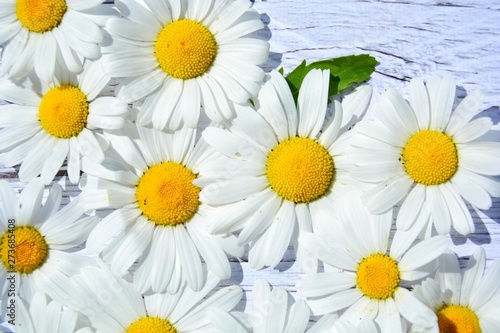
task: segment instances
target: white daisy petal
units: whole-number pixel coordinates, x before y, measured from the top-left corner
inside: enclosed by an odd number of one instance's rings
[[[362,297],[342,314],[342,318],[350,322],[355,323],[359,321],[362,322],[366,319],[374,320],[378,312],[379,302],[375,300],[371,299],[367,297]]]
[[[485,252],[482,247],[477,247],[474,251],[470,259],[466,270],[465,270],[462,282],[461,290],[459,294],[460,296],[460,304],[468,305],[470,304],[471,296],[475,291],[478,287],[482,277],[485,265],[486,259]]]
[[[481,90],[477,90],[466,96],[451,115],[446,129],[446,133],[453,136],[458,131],[462,128],[471,120],[474,115],[478,113],[483,102],[485,98],[485,94]]]
[[[126,271],[143,252],[147,245],[151,240],[155,226],[144,218],[139,218],[131,227],[126,233],[121,240],[121,244],[117,252],[117,256],[114,257],[111,266],[112,270],[123,276]]]
[[[423,304],[417,299],[407,290],[403,288],[397,288],[394,295],[395,302],[398,309],[401,315],[412,323],[421,326],[429,328],[436,325],[437,319],[436,315],[433,311]]]
[[[61,53],[61,57],[63,58],[65,63],[70,71],[74,73],[78,73],[82,71],[83,67],[82,61],[80,59],[77,53],[70,47],[66,38],[61,30],[57,27],[52,30],[52,33],[57,42],[59,46],[59,49]]]
[[[456,88],[454,80],[450,78],[442,78],[432,77],[428,79],[426,84],[429,97],[430,105],[431,109],[430,128],[436,130],[441,131],[445,129],[447,122],[450,117],[455,96],[455,90]]]
[[[258,211],[253,214],[248,220],[245,227],[243,228],[238,237],[238,245],[242,246],[249,243],[250,241],[254,241],[258,236],[267,230],[279,210],[282,201],[276,196],[274,196],[264,202],[263,202]],[[250,203],[245,203],[245,205],[250,205]]]
[[[47,82],[51,81],[53,78],[55,69],[56,61],[56,53],[57,47],[56,40],[51,33],[42,34],[42,43],[40,43],[40,47],[34,55],[34,62],[37,75],[44,81]]]
[[[436,236],[420,242],[407,251],[403,256],[400,261],[398,265],[402,273],[408,271],[417,269],[422,266],[437,258],[448,248],[449,244],[449,240],[444,236]]]
[[[281,85],[272,83],[275,81],[285,80],[277,75],[271,77],[271,80],[267,81],[260,90],[258,96],[259,106],[258,111],[272,127],[277,136],[279,142],[286,140],[290,138],[289,128],[293,127],[293,124],[288,124],[287,117],[286,118],[287,110],[290,115],[297,112],[295,106],[291,107],[290,103],[283,105],[278,95],[281,90]],[[284,99],[287,103],[290,98],[285,95]],[[292,122],[295,118],[291,118]],[[276,90],[280,88],[280,91]],[[285,90],[289,92],[289,89]],[[296,136],[296,133],[292,134]]]
[[[91,20],[90,20],[83,14],[76,11],[69,9],[65,14],[60,26],[70,31],[72,35],[78,39],[87,43],[92,43],[97,44],[101,42],[103,38],[102,32],[99,26]]]
[[[299,118],[298,134],[302,137],[308,137],[312,139],[315,139],[322,125],[322,121],[325,117],[328,96],[329,74],[329,70],[322,71],[320,70],[311,70],[304,79],[301,86],[298,98],[297,107]]]
[[[493,124],[490,118],[486,117],[481,117],[483,118],[478,118],[473,120],[469,123],[456,132],[456,133],[453,137],[453,141],[456,143],[466,143],[474,140],[480,137],[488,132],[492,128]]]
[[[407,175],[402,175],[397,177],[389,179],[373,187],[362,195],[362,199],[373,214],[379,214],[387,211],[403,199],[410,189],[414,181]]]
[[[161,30],[161,26],[157,24],[147,24],[121,19],[123,18],[112,18],[107,21],[106,28],[109,32],[115,35],[131,39],[142,42],[152,42],[152,43],[156,40],[158,35]]]
[[[38,107],[41,101],[41,97],[33,91],[16,85],[10,81],[2,80],[0,83],[0,98],[15,104],[20,105],[33,106]]]
[[[309,308],[304,301],[298,300],[290,309],[288,317],[289,319],[287,324],[283,332],[298,333],[304,332],[307,326],[309,320],[310,312]]]
[[[264,165],[267,158],[264,154],[251,143],[244,139],[228,131],[209,127],[203,131],[202,135],[209,145],[210,145],[220,152],[228,157],[241,159],[242,161],[251,160],[262,163]]]
[[[241,177],[229,180],[221,184],[214,183],[209,186],[203,188],[203,189],[200,193],[200,200],[203,202],[214,205],[225,204],[235,202],[246,198],[265,189],[269,186],[267,177],[263,176],[258,177]]]
[[[28,154],[24,160],[20,168],[19,175],[20,179],[24,182],[28,181],[32,179],[40,174],[42,170],[45,158],[46,156],[50,156],[52,152],[53,148],[52,148],[55,144],[56,138],[52,136],[46,136],[41,140],[37,143],[33,150],[33,154]]]
[[[446,205],[449,209],[453,226],[459,233],[463,235],[467,235],[474,232],[475,229],[473,220],[468,209],[463,201],[463,200],[450,183],[445,183],[439,188],[442,193],[446,201]]]
[[[86,243],[86,248],[89,253],[94,253],[99,250],[109,241],[121,231],[125,229],[131,222],[138,218],[140,211],[136,209],[118,209],[110,214],[100,222],[96,226],[90,234]]]
[[[69,142],[66,140],[57,140],[52,148],[53,150],[44,163],[41,172],[41,178],[45,184],[49,184],[53,180],[57,173],[60,169],[68,154],[69,148]]]
[[[374,104],[372,108],[372,113],[376,116],[378,120],[382,122],[385,127],[392,133],[392,135],[397,137],[397,141],[406,142],[408,138],[408,136],[412,134],[401,119],[400,116],[394,106],[391,99],[392,97],[398,93],[393,92],[392,94],[387,93],[381,96],[378,103]]]
[[[172,21],[170,10],[167,3],[165,2],[160,1],[160,2],[153,0],[144,0],[144,2],[150,9],[153,14],[157,17],[158,21],[166,23]]]
[[[150,50],[137,48],[139,49],[129,50],[124,52],[116,53],[112,56],[108,55],[104,55],[102,59],[103,63],[103,67],[107,74],[113,77],[130,77],[144,75],[155,70],[158,66],[158,62],[151,54]]]
[[[438,272],[435,277],[438,279],[443,295],[443,302],[455,304],[460,304],[461,295],[460,294],[461,277],[459,264],[455,254],[455,253],[448,251],[439,256],[439,265]]]
[[[425,203],[418,215],[416,220],[414,226],[407,231],[397,230],[393,237],[391,246],[390,251],[390,256],[394,258],[398,258],[402,256],[408,249],[417,237],[424,226],[428,224],[433,225],[429,223],[430,219],[430,213]]]
[[[453,178],[451,178],[451,183],[461,196],[467,201],[480,209],[486,210],[490,208],[492,204],[491,198],[487,192],[480,186],[474,183],[468,182],[466,178],[461,175],[461,171],[459,168]]]
[[[230,277],[231,273],[231,268],[224,252],[221,247],[218,247],[211,234],[209,234],[198,229],[202,226],[197,226],[193,225],[195,221],[191,221],[191,223],[187,223],[186,226],[190,236],[193,240],[193,242],[210,269],[221,279],[226,279]]]
[[[334,101],[333,106],[334,104],[334,113],[330,120],[326,128],[322,133],[319,138],[318,142],[324,147],[331,147],[337,138],[340,133],[340,127],[343,120],[343,110],[342,105],[339,101]]]
[[[349,289],[331,295],[320,299],[308,300],[308,304],[312,311],[315,316],[321,315],[338,311],[350,306],[363,297],[362,293],[357,289]]]
[[[499,332],[500,330],[500,321],[493,319],[488,318],[484,318],[480,320],[480,325],[482,332],[487,333],[492,333]]]
[[[5,127],[18,124],[33,123],[38,121],[38,108],[29,106],[29,107],[13,104],[9,104],[0,106],[0,127]]]
[[[415,78],[410,81],[409,90],[409,101],[412,108],[418,121],[418,127],[421,129],[428,129],[430,124],[430,104],[427,92],[423,80],[419,78]]]
[[[309,297],[319,297],[351,289],[352,287],[356,286],[356,276],[337,272],[325,272],[323,273],[313,274],[299,281],[296,286],[299,294]]]
[[[119,10],[122,15],[133,21],[136,21],[145,25],[153,26],[159,32],[162,26],[162,25],[153,14],[140,3],[136,1],[130,0],[116,0],[115,4]],[[172,5],[173,1],[168,1]]]
[[[497,294],[496,293],[500,286],[498,282],[498,276],[500,276],[500,261],[496,260],[486,271],[483,276],[480,284],[476,285],[473,295],[472,292],[470,296],[470,301],[469,305],[471,309],[478,309],[486,303],[493,297]]]
[[[399,117],[404,126],[406,132],[411,134],[417,132],[419,128],[417,119],[413,111],[410,106],[404,98],[398,93],[393,90],[389,90],[386,94],[387,98],[391,102]]]
[[[247,140],[253,140],[265,148],[271,149],[277,146],[278,142],[275,134],[269,123],[258,113],[248,107],[239,106],[237,109],[237,117],[232,121],[230,129],[234,133],[239,135],[243,134]]]
[[[372,94],[372,88],[369,84],[364,84],[354,89],[355,90],[351,93],[343,98],[342,103],[343,114],[342,121],[342,126],[341,124],[342,131],[346,131],[359,120],[361,119],[364,114],[367,110]]]
[[[9,150],[13,148],[13,150],[22,149],[21,144],[28,141],[33,141],[32,138],[38,136],[37,140],[42,135],[37,135],[40,130],[38,125],[31,123],[18,125],[6,127],[0,130],[0,151],[4,151]],[[7,161],[3,162],[8,165]],[[13,147],[17,145],[14,149]],[[14,165],[18,163],[12,164]]]
[[[178,251],[178,257],[182,267],[183,275],[189,287],[195,291],[199,291],[203,285],[203,275],[201,263],[198,252],[193,242],[188,233],[183,226],[174,227],[174,234]]]
[[[484,175],[495,176],[499,174],[499,170],[495,167],[500,161],[500,142],[479,142],[477,143],[471,143],[458,147],[460,166],[471,171]]]
[[[426,199],[426,187],[420,184],[416,184],[414,188],[411,190],[401,206],[397,217],[396,224],[398,230],[406,231],[412,226],[416,219],[419,213],[422,208],[424,201],[430,201]]]
[[[429,208],[431,214],[431,218],[436,222],[434,224],[438,233],[442,235],[449,234],[451,226],[451,218],[449,209],[446,203],[446,199],[438,186],[426,186],[426,202]]]
[[[155,234],[152,241],[151,254],[155,253],[155,256],[149,255],[146,260],[150,261],[153,268],[151,271],[147,271],[147,265],[143,271],[145,275],[142,279],[151,279],[151,286],[153,291],[157,292],[164,291],[168,286],[172,272],[175,266],[176,254],[176,242],[173,228],[155,228]],[[161,259],[161,264],[159,265],[157,260],[153,259]],[[140,267],[136,273],[139,273]],[[136,279],[140,279],[138,275]],[[136,278],[134,275],[134,282]]]
[[[61,24],[57,27],[63,35],[66,40],[68,45],[77,53],[82,56],[89,59],[98,59],[101,55],[100,49],[100,45],[93,43],[84,41],[78,38],[74,34],[74,29],[66,24]]]
[[[78,11],[87,9],[100,5],[104,1],[100,0],[67,0],[67,5],[71,8]]]
[[[117,96],[123,100],[130,103],[138,100],[142,98],[147,95],[151,94],[165,82],[165,75],[164,71],[158,68],[141,76],[139,76],[125,85],[120,87],[117,92]]]
[[[388,298],[387,300],[379,303],[379,313],[376,319],[376,321],[379,325],[381,329],[381,332],[388,333],[401,333],[403,332],[400,315],[399,314],[398,309],[395,302],[392,298]]]
[[[102,161],[104,158],[104,154],[102,149],[94,134],[88,129],[84,128],[77,137],[81,154],[98,162]]]
[[[318,259],[334,267],[341,269],[352,271],[356,271],[358,266],[357,262],[348,251],[347,251],[340,245],[333,242],[327,242],[321,237],[310,233],[302,234],[299,239],[301,246],[303,246]]]
[[[266,314],[264,325],[265,325],[263,332],[282,332],[285,327],[285,322],[287,310],[286,297],[287,297],[285,289],[279,288],[274,288],[271,292],[269,300],[272,302],[272,306],[271,306]]]

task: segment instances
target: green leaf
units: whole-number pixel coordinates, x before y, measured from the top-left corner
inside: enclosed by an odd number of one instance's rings
[[[330,77],[329,96],[335,95],[344,89],[349,87],[352,83],[362,82],[368,79],[375,69],[377,62],[375,58],[367,54],[355,55],[347,56],[314,62],[307,65],[305,60],[289,74],[285,77],[289,85],[295,100],[297,100],[298,92],[305,77],[312,69],[330,69]]]

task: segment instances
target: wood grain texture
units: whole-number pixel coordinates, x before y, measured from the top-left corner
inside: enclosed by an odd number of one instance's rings
[[[255,34],[270,42],[271,52],[268,62],[263,66],[267,71],[281,67],[288,73],[305,58],[309,62],[316,60],[351,54],[369,53],[377,58],[379,65],[369,82],[374,88],[374,101],[388,88],[396,88],[406,97],[410,78],[441,75],[454,77],[458,85],[457,102],[467,94],[480,88],[487,94],[483,114],[492,118],[496,128],[492,135],[500,138],[500,25],[500,2],[485,0],[442,1],[422,0],[415,1],[327,0],[262,0],[253,2],[253,8],[260,12],[266,28]],[[453,248],[462,259],[460,265],[464,266],[476,245],[485,247],[489,267],[493,260],[500,258],[500,199],[494,199],[493,207],[486,212],[477,211],[470,207],[476,226],[476,233],[467,237],[452,233]],[[258,271],[249,268],[245,256],[240,260],[232,257],[233,276],[228,280],[222,282],[220,286],[235,283],[239,284],[249,293],[256,279],[265,278],[274,286],[282,286],[295,295],[295,284],[303,273],[295,262],[291,247],[277,269],[265,269]],[[18,190],[25,186],[17,179],[17,169],[4,167],[0,153],[0,178],[5,178]],[[63,204],[68,202],[68,197],[76,196],[79,192],[77,187],[58,177],[55,182],[62,181],[66,190]],[[251,293],[237,306],[241,311],[251,303]],[[106,89],[106,94],[112,94],[114,83]]]

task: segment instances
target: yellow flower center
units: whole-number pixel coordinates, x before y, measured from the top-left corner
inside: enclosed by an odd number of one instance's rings
[[[155,317],[144,317],[132,323],[126,331],[126,333],[143,333],[147,332],[150,333],[177,333],[177,329],[172,326],[168,320]]]
[[[167,162],[150,167],[138,182],[136,195],[139,206],[146,217],[157,225],[169,225],[173,226],[187,222],[194,216],[199,206],[199,193],[201,189],[193,184],[193,180],[197,177],[194,173],[185,167],[177,163],[171,162]]]
[[[15,227],[13,231],[10,231],[13,229],[7,229],[4,233],[0,241],[0,255],[2,262],[8,271],[16,271],[19,273],[30,273],[42,266],[48,255],[48,246],[44,238],[36,228],[29,226],[25,226],[21,227]]]
[[[297,203],[310,202],[318,198],[324,194],[334,180],[334,163],[332,158],[324,147],[315,141],[308,138],[296,137],[279,143],[271,152],[268,157],[266,169],[269,182],[274,191],[282,197],[286,199]]]
[[[400,272],[397,264],[393,258],[383,254],[372,254],[361,262],[357,270],[357,285],[365,295],[374,299],[383,300],[392,296],[400,282]]]
[[[16,0],[16,15],[23,26],[30,31],[38,33],[43,33],[51,30],[56,27],[61,23],[62,19],[68,8],[65,0]]]
[[[424,130],[417,133],[410,138],[403,150],[402,156],[402,160],[406,171],[415,182],[427,185],[436,185],[444,183],[454,175],[458,168],[458,160],[457,149],[451,138],[445,134],[440,132],[429,130]]]
[[[439,331],[442,333],[481,333],[481,330],[478,318],[474,312],[468,308],[460,305],[445,305],[442,309],[437,312],[438,320]]]
[[[214,61],[216,56],[218,47],[214,36],[205,26],[198,22],[191,20],[185,19],[173,22],[165,26],[158,36],[155,45],[155,54],[161,68],[170,75],[176,78],[184,80],[194,78],[203,74],[210,68]]]
[[[85,94],[78,88],[71,85],[61,85],[48,91],[43,97],[39,107],[39,117],[41,124],[45,131],[54,136],[63,139],[67,139],[73,136],[77,136],[85,127],[87,123],[87,119],[89,112],[89,104]]]

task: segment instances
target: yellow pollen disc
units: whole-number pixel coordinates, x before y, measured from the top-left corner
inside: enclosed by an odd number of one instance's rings
[[[62,19],[68,8],[65,0],[16,0],[16,14],[19,20],[24,27],[32,32],[43,33],[51,30],[56,27],[61,23]]]
[[[2,262],[8,271],[16,271],[19,273],[30,273],[42,266],[46,259],[48,254],[48,246],[44,238],[36,228],[29,226],[24,226],[22,227],[16,227],[12,233],[9,229],[5,231],[0,241],[0,255]],[[12,257],[12,249],[15,249],[15,262],[13,270],[11,266],[13,264]],[[10,245],[15,243],[15,246]]]
[[[357,285],[365,295],[373,299],[384,300],[392,296],[400,282],[400,272],[397,263],[389,256],[382,254],[372,254],[361,262],[357,270]]]
[[[177,333],[177,329],[172,326],[168,320],[155,317],[144,317],[132,323],[126,331],[126,333],[143,333],[147,332],[150,333]]]
[[[201,189],[193,184],[193,180],[197,177],[194,173],[185,167],[177,163],[171,162],[165,162],[151,167],[141,178],[138,183],[136,195],[139,206],[146,217],[151,221],[157,225],[169,225],[173,226],[187,222],[192,218],[197,211],[199,204],[199,193]]]
[[[427,185],[436,185],[444,183],[454,175],[458,168],[458,160],[457,149],[451,138],[445,134],[440,132],[429,130],[424,130],[417,133],[410,138],[403,150],[402,157],[402,161],[406,171],[415,182]]]
[[[176,78],[185,80],[197,77],[203,74],[210,68],[214,61],[217,54],[217,44],[214,36],[205,26],[198,22],[191,20],[185,19],[173,22],[165,26],[158,36],[155,45],[155,54],[161,68],[167,73]]]
[[[69,85],[61,85],[48,91],[43,97],[39,107],[39,118],[42,126],[45,131],[54,136],[63,139],[67,139],[73,136],[77,136],[85,127],[87,123],[87,119],[89,112],[89,104],[85,95],[79,88]]]
[[[308,138],[295,137],[280,143],[272,150],[268,157],[266,168],[267,172],[267,177],[271,186],[275,192],[285,199],[298,203],[308,203],[322,196],[330,186],[334,180],[334,163],[332,158],[324,147],[315,141]]]
[[[478,318],[474,312],[468,308],[460,305],[445,305],[442,309],[437,312],[438,320],[439,331],[442,333],[481,333],[481,330]]]

